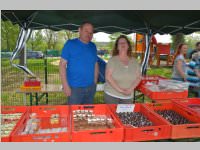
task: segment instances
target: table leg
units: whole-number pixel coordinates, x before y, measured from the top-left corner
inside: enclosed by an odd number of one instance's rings
[[[36,105],[38,105],[38,101],[39,101],[38,97],[38,93],[35,94],[36,101]]]
[[[144,93],[143,95],[143,98],[142,99],[144,104]]]
[[[48,104],[48,93],[46,93],[46,104]]]
[[[30,104],[32,107],[32,103],[33,97],[32,93],[30,93]]]
[[[134,99],[133,103],[135,103],[135,98],[136,100],[135,95],[136,97],[136,91],[134,89],[134,94],[133,101]]]

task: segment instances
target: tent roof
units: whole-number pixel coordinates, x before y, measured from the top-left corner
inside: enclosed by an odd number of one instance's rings
[[[42,29],[47,28],[51,29],[55,31],[66,29],[74,31],[77,31],[78,26],[85,21],[89,21],[94,24],[95,28],[95,32],[104,32],[108,33],[121,32],[126,34],[135,32],[140,33],[148,33],[150,28],[153,33],[167,34],[175,34],[181,32],[185,34],[189,34],[196,31],[200,31],[200,10],[180,10],[182,11],[176,10],[177,11],[165,10],[1,10],[1,18],[4,20],[9,20],[15,24],[19,24],[22,28],[27,21],[27,27],[34,29]]]

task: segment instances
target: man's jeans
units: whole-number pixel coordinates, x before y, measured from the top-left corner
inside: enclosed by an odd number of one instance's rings
[[[82,104],[93,104],[94,97],[96,90],[96,84],[94,84],[88,87],[80,88],[71,88],[71,95],[72,96],[68,97],[68,103],[69,105]]]

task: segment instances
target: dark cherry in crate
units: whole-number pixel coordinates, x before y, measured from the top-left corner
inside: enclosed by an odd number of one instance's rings
[[[124,125],[129,125],[135,127],[142,127],[151,126],[154,124],[146,118],[142,113],[138,112],[119,112],[121,113],[117,113],[117,114],[121,120]]]
[[[166,119],[171,123],[174,125],[185,124],[187,124],[194,123],[190,121],[182,116],[176,112],[172,110],[158,110],[157,113]]]

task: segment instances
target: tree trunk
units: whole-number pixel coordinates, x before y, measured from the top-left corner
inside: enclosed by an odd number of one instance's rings
[[[185,42],[184,35],[183,33],[178,33],[174,36],[173,41],[173,49],[176,50],[179,44],[184,43]]]

